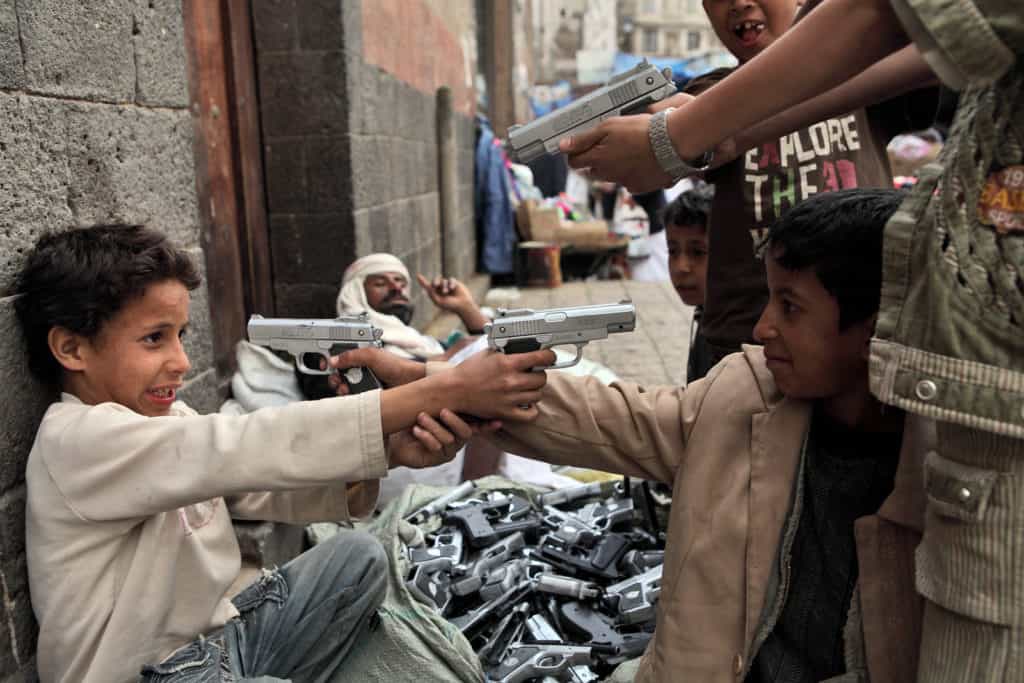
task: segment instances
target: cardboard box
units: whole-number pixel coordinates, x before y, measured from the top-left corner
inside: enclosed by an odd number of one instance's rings
[[[527,200],[520,203],[516,212],[516,219],[519,235],[523,241],[538,241],[589,247],[613,245],[619,241],[610,233],[607,222],[603,220],[565,221],[561,220],[561,211],[556,208],[540,208],[535,200]]]
[[[525,200],[517,206],[516,216],[517,228],[522,241],[557,242],[560,222],[560,211],[556,208],[540,208],[535,200]]]
[[[558,243],[563,244],[571,244],[575,246],[604,246],[612,243],[615,236],[610,234],[607,222],[603,220],[574,221],[565,221],[561,222],[558,233]]]

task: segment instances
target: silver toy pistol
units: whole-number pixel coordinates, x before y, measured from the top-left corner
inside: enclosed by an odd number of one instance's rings
[[[330,375],[333,371],[319,369],[319,358],[329,361],[330,357],[352,349],[367,347],[381,347],[382,330],[374,327],[366,313],[330,319],[263,318],[259,315],[252,315],[247,326],[249,341],[254,344],[289,353],[293,357],[298,371],[308,375]],[[351,392],[355,393],[381,387],[380,383],[369,368],[350,368],[341,373]]]
[[[558,152],[558,143],[563,137],[588,131],[603,121],[615,116],[643,113],[649,105],[675,93],[676,87],[671,78],[671,70],[667,68],[662,72],[645,60],[630,70],[614,76],[606,84],[566,106],[551,112],[527,124],[510,127],[508,133],[508,146],[514,161],[525,164],[545,153],[554,154]]]
[[[582,348],[591,341],[606,338],[612,333],[633,331],[636,326],[636,313],[634,305],[628,300],[618,303],[570,307],[542,310],[523,309],[515,310],[499,310],[495,319],[484,326],[489,348],[507,353],[522,353],[559,346],[571,345],[576,347],[576,357],[568,362],[556,364],[545,369],[560,369],[577,364],[582,356]]]

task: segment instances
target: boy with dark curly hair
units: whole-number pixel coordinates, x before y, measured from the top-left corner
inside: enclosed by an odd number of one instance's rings
[[[199,415],[176,399],[190,365],[182,340],[188,328],[190,292],[201,283],[189,255],[171,245],[163,234],[141,227],[104,226],[41,237],[18,277],[16,311],[27,340],[30,367],[38,377],[63,393],[44,415],[27,463],[26,552],[33,605],[39,625],[38,668],[42,681],[108,682],[145,681],[245,680],[262,676],[326,682],[342,668],[350,648],[384,597],[387,560],[379,543],[367,534],[345,531],[232,595],[228,591],[240,574],[240,556],[231,517],[300,523],[344,520],[373,511],[379,479],[392,465],[425,466],[448,460],[472,431],[453,410],[509,419],[531,419],[537,410],[518,407],[537,401],[545,374],[523,371],[552,361],[546,351],[515,357],[483,355],[448,374],[394,389],[265,409],[241,416]]]

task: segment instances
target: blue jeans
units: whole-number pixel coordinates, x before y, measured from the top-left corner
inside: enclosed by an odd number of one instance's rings
[[[268,572],[232,599],[241,615],[228,622],[221,630],[202,636],[160,663],[143,669],[140,683],[235,683],[241,681],[264,681],[327,682],[339,672],[353,643],[366,627],[385,596],[388,560],[379,541],[362,532],[342,531],[334,537],[297,557],[279,570]]]

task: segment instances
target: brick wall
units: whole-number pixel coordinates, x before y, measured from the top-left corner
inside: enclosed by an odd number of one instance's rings
[[[376,251],[388,251],[403,259],[413,273],[441,274],[442,241],[439,211],[435,92],[442,84],[452,88],[457,112],[458,210],[452,230],[459,239],[448,239],[445,248],[455,252],[456,277],[465,277],[475,271],[475,236],[473,220],[473,92],[470,87],[475,68],[473,33],[473,1],[435,2],[420,0],[348,2],[300,0],[254,0],[253,12],[276,305],[279,316],[324,316],[332,314],[342,272],[354,258]],[[434,309],[415,287],[416,324],[426,323]]]
[[[0,682],[34,680],[33,656],[37,631],[29,605],[24,548],[24,465],[39,420],[52,396],[28,376],[20,333],[13,315],[10,286],[24,255],[41,232],[108,223],[144,223],[166,231],[202,263],[195,187],[192,120],[189,114],[184,41],[180,1],[110,0],[0,0],[0,387],[0,597]],[[194,366],[182,395],[199,410],[213,410],[218,400],[212,366],[206,288],[194,294],[189,352]]]

